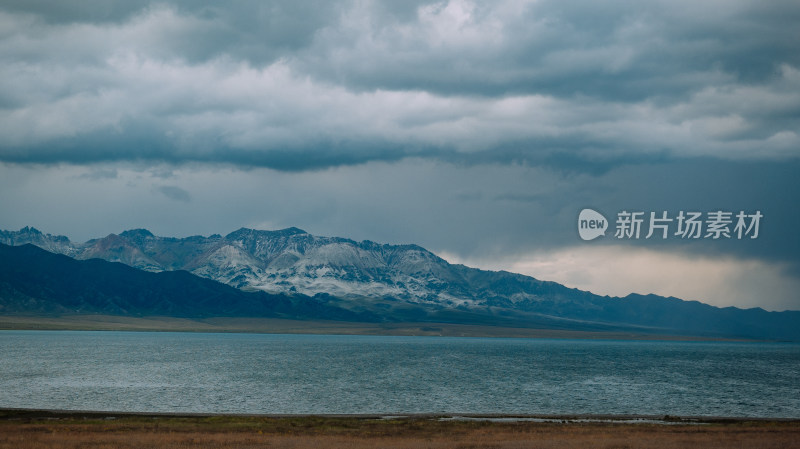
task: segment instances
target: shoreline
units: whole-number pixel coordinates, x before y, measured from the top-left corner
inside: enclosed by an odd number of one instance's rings
[[[33,316],[0,315],[0,331],[114,331],[157,332],[222,333],[328,335],[459,337],[606,340],[652,341],[725,342],[784,342],[775,340],[761,340],[715,336],[689,335],[623,330],[611,330],[595,331],[526,327],[508,327],[483,324],[462,324],[439,322],[413,322],[375,323],[321,320],[298,320],[278,318],[235,318],[231,317],[181,318],[158,316],[132,317],[101,315]]]
[[[575,415],[552,416],[440,414],[392,415],[235,415],[216,414],[88,412],[20,409],[0,409],[0,449],[82,449],[89,448],[138,449],[144,447],[156,449],[177,447],[198,449],[239,448],[291,448],[324,447],[330,449],[477,449],[481,448],[504,449],[642,448],[647,449],[683,448],[724,449],[732,447],[775,448],[800,448],[800,419],[730,418],[699,418],[661,416],[662,422],[654,422],[641,416],[631,421],[631,416]]]
[[[50,409],[20,408],[0,408],[0,422],[11,420],[38,420],[45,419],[58,420],[81,419],[86,420],[131,418],[200,419],[207,418],[280,419],[304,419],[309,418],[367,420],[423,420],[456,421],[515,422],[553,423],[613,423],[634,424],[638,423],[655,424],[730,424],[754,422],[765,423],[800,423],[800,418],[780,417],[691,416],[666,415],[608,414],[514,414],[492,413],[395,413],[313,414],[223,413],[187,412],[154,412]]]

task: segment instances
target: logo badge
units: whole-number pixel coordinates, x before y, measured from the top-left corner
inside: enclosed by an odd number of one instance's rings
[[[604,236],[608,226],[608,221],[603,215],[598,212],[591,209],[583,209],[580,213],[578,219],[578,231],[581,238],[586,241],[592,240],[600,236]]]

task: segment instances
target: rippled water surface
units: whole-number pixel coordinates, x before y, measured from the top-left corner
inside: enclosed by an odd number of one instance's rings
[[[620,414],[785,417],[800,418],[800,344],[612,341],[517,339],[166,333],[0,331],[0,407],[155,412],[271,413],[421,413]]]

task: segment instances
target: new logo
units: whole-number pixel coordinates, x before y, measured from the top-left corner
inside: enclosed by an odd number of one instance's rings
[[[603,215],[598,212],[591,209],[583,209],[580,213],[578,219],[578,231],[581,239],[588,241],[588,240],[592,240],[604,234],[608,227],[608,221]]]

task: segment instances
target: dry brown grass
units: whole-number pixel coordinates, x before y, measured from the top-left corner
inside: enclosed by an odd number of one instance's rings
[[[508,423],[441,421],[420,418],[389,420],[314,417],[294,418],[234,417],[122,417],[112,420],[40,417],[16,417],[0,419],[0,449],[23,449],[46,448],[60,449],[221,448],[383,448],[392,449],[555,448],[659,448],[800,448],[800,422],[745,422],[699,425],[620,424],[612,423],[569,423],[565,424],[524,422]]]
[[[104,315],[73,315],[56,317],[28,316],[0,316],[0,330],[86,330],[208,332],[269,333],[292,334],[390,335],[401,336],[445,336],[548,338],[657,340],[716,340],[704,337],[631,333],[626,331],[576,331],[552,329],[522,328],[482,325],[422,322],[418,323],[368,323],[316,320],[296,320],[269,318],[225,318],[189,319],[166,317],[128,317]]]

